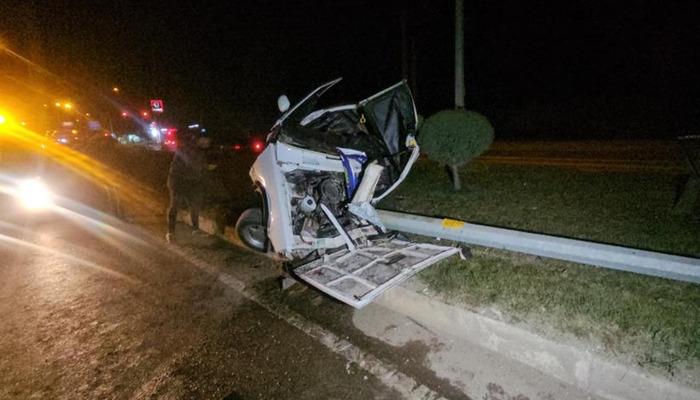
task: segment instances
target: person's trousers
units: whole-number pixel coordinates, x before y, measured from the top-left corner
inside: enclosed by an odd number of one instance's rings
[[[199,230],[199,214],[202,207],[202,192],[195,187],[169,187],[170,195],[170,203],[168,211],[168,233],[174,233],[177,221],[177,215],[179,210],[185,206],[189,208],[192,227],[193,230]]]

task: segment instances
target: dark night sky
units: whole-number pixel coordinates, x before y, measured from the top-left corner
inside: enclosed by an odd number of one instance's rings
[[[356,101],[402,78],[400,13],[403,7],[408,17],[409,47],[415,50],[416,94],[419,112],[426,115],[451,106],[453,99],[453,2],[349,1],[274,1],[182,2],[149,1],[89,2],[22,2],[16,6],[0,0],[0,38],[24,54],[34,54],[43,65],[74,82],[88,82],[107,91],[114,83],[137,98],[163,97],[171,117],[185,121],[202,120],[226,136],[245,131],[265,131],[276,117],[276,97],[284,91],[296,100],[312,87],[341,75],[346,81],[336,92],[339,99]],[[567,2],[465,1],[467,86],[469,108],[476,109],[491,118],[500,137],[667,137],[699,129],[698,92],[699,65],[693,54],[700,44],[697,19],[700,9],[696,2],[649,1]]]

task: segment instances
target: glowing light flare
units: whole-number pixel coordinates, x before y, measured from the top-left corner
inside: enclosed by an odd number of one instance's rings
[[[0,125],[5,124],[6,120],[6,117],[0,114]]]
[[[32,211],[37,211],[46,209],[53,205],[53,194],[48,187],[40,179],[29,179],[18,183],[17,198],[23,206],[25,208]]]
[[[112,91],[115,93],[119,93],[120,89],[119,88],[115,86],[115,87],[112,88]]]

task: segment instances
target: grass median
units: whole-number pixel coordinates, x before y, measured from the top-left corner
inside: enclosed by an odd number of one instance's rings
[[[521,321],[549,334],[568,333],[629,358],[642,365],[674,373],[700,363],[700,285],[690,284],[490,249],[477,249],[469,263],[451,260],[424,271],[421,278],[450,301],[461,302],[476,309],[497,309],[509,319]],[[673,214],[672,209],[681,177],[659,174],[588,172],[555,168],[473,164],[464,168],[462,176],[467,188],[459,193],[453,192],[444,170],[432,162],[420,161],[403,185],[380,206],[384,208],[435,216],[447,216],[472,222],[698,257],[700,253],[700,223],[687,217]]]

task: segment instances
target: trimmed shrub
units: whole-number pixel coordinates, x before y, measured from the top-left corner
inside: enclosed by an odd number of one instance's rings
[[[437,113],[425,120],[421,126],[418,138],[421,148],[428,156],[432,160],[445,165],[450,169],[455,190],[459,190],[461,186],[458,169],[487,150],[490,146],[494,137],[494,129],[486,117],[474,111],[458,110],[445,110]]]

